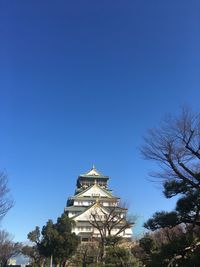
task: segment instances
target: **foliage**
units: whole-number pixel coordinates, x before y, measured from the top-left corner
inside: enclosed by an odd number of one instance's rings
[[[29,250],[29,256],[41,265],[44,259],[52,256],[54,263],[59,264],[64,264],[72,255],[75,251],[77,247],[78,243],[78,239],[76,235],[72,231],[72,226],[73,222],[70,220],[66,214],[64,214],[58,218],[55,225],[50,219],[42,229],[42,231],[40,231],[39,227],[36,227],[34,231],[30,232],[28,235],[29,240],[34,243],[33,250]]]
[[[32,262],[32,265],[40,266],[44,266],[43,265],[45,261],[45,257],[46,253],[45,254],[46,249],[43,243],[42,237],[41,234],[40,229],[37,225],[34,230],[28,233],[27,238],[34,244],[32,247],[28,246],[24,246],[22,249],[22,253],[30,258]]]
[[[150,230],[156,230],[161,228],[168,227],[170,228],[175,226],[179,224],[180,222],[178,220],[177,212],[167,212],[164,211],[160,212],[156,212],[151,219],[150,219],[144,224],[144,228],[145,227]]]
[[[51,252],[56,263],[62,262],[66,262],[73,254],[75,252],[79,242],[78,238],[75,234],[71,232],[72,230],[72,222],[65,213],[61,217],[59,217],[56,224],[52,226],[52,230],[54,230],[48,235],[44,235],[44,237],[48,237],[49,239],[49,244],[47,241],[46,246],[46,247],[50,248],[50,254]],[[45,233],[44,228],[43,229],[43,233]]]
[[[105,262],[105,266],[108,267],[130,267],[135,266],[133,267],[138,267],[142,266],[142,265],[139,260],[134,257],[128,249],[121,247],[115,246],[117,247],[108,247],[106,253]]]
[[[106,246],[110,246],[114,247],[122,241],[122,237],[120,236],[110,235],[105,238],[105,242]]]
[[[135,256],[135,255],[131,253],[131,247],[135,245],[134,244],[133,242],[125,242],[120,238],[117,243],[114,244],[113,242],[107,244],[105,248],[105,257],[102,262],[102,260],[100,256],[101,250],[97,241],[84,242],[79,245],[76,253],[72,258],[71,260],[72,266],[91,267],[112,267],[117,266],[126,267],[143,267],[143,265],[139,258]],[[108,241],[111,241],[110,237]]]

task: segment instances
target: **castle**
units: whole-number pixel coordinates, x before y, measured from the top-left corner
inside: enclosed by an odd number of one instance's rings
[[[127,239],[130,239],[132,235],[132,231],[131,227],[124,227],[126,222],[127,208],[121,207],[120,202],[120,198],[113,195],[112,191],[108,187],[108,183],[109,177],[102,174],[93,166],[91,170],[88,172],[79,176],[77,180],[76,188],[74,196],[68,198],[67,204],[65,208],[65,212],[67,213],[68,217],[73,219],[75,223],[73,228],[73,232],[79,236],[82,241],[88,241],[93,239],[91,238],[98,238],[100,235],[99,228],[95,226],[95,222],[100,228],[104,223],[106,219],[108,223],[113,225],[110,228],[110,235],[115,235],[120,236]]]

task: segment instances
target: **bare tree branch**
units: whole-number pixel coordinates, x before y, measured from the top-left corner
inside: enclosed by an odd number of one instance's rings
[[[129,229],[133,226],[134,222],[127,218],[126,213],[127,209],[123,208],[121,208],[118,206],[110,207],[106,207],[106,211],[104,207],[99,205],[98,208],[91,212],[90,219],[90,223],[98,232],[100,236],[101,252],[101,258],[103,258],[105,249],[106,241],[109,237],[117,238],[119,237],[121,233],[127,229]]]
[[[3,230],[1,231],[0,232],[0,266],[4,267],[7,265],[8,261],[11,257],[13,257],[17,255],[21,252],[22,245],[20,243],[16,243],[12,241],[12,236],[7,232]]]
[[[142,155],[147,159],[154,160],[158,162],[163,171],[158,173],[157,172],[157,176],[165,180],[172,178],[178,181],[183,181],[191,187],[196,189],[200,189],[200,119],[200,114],[192,114],[189,110],[184,108],[180,116],[174,119],[170,117],[166,118],[162,123],[160,127],[150,130],[147,135],[144,139],[144,144],[141,149]]]
[[[7,181],[7,176],[2,172],[0,172],[0,219],[2,219],[6,214],[13,206],[13,201],[9,196],[9,191]]]

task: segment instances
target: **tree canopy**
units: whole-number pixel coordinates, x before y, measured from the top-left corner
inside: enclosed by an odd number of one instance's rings
[[[31,251],[26,248],[24,252],[34,260],[36,260],[41,266],[44,260],[44,259],[49,257],[53,257],[54,263],[64,264],[72,255],[75,251],[77,247],[79,242],[78,238],[72,231],[72,227],[73,221],[65,214],[58,218],[56,224],[51,220],[48,221],[45,226],[44,225],[41,232],[38,226],[31,232],[28,235],[29,240],[35,244]]]

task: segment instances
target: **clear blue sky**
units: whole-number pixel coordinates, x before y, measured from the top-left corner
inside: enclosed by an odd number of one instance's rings
[[[165,200],[162,194],[160,185],[148,181],[148,171],[155,167],[152,163],[144,161],[137,148],[142,144],[142,137],[148,128],[156,126],[167,111],[177,114],[181,105],[188,104],[198,111],[200,99],[200,1],[171,0],[105,1],[81,1],[41,1],[37,0],[21,1],[13,1],[7,0],[0,3],[0,153],[0,169],[6,170],[9,178],[9,185],[16,204],[4,219],[1,226],[13,233],[17,241],[24,241],[28,232],[37,225],[42,226],[50,218],[55,220],[63,211],[68,196],[73,194],[77,176],[91,168],[93,162],[103,174],[111,176],[110,187],[129,204],[131,212],[138,215],[140,224],[158,210],[171,210],[175,201]]]

